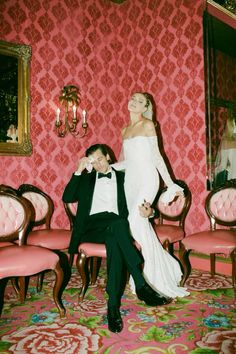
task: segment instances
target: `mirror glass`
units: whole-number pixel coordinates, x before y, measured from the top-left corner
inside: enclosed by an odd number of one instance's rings
[[[29,110],[30,102],[30,69],[31,47],[27,45],[18,44],[0,41],[0,119],[1,123],[0,128],[0,155],[30,155],[32,152],[32,147],[30,139],[30,114]]]
[[[205,71],[206,113],[206,138],[207,160],[207,189],[210,190],[224,184],[228,180],[236,178],[236,84],[236,30],[222,21],[206,12],[204,14],[204,49]]]

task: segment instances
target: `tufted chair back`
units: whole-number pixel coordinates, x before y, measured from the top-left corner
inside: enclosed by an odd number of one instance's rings
[[[50,196],[36,186],[29,184],[22,184],[18,189],[18,193],[25,198],[30,201],[33,206],[35,213],[35,219],[32,225],[32,229],[27,238],[27,244],[47,248],[58,252],[62,251],[66,253],[68,249],[70,241],[71,235],[71,230],[56,228],[51,228],[51,221],[54,210],[54,204]],[[43,283],[43,274],[42,272],[38,278],[37,290],[41,291]],[[69,256],[69,264],[72,265],[73,259]],[[45,227],[39,229],[38,226],[42,225]]]
[[[65,314],[65,309],[60,299],[64,275],[58,255],[48,249],[42,247],[30,246],[26,244],[27,236],[29,232],[30,223],[35,217],[33,205],[27,199],[0,186],[0,244],[4,244],[0,249],[0,316],[2,311],[4,298],[4,290],[9,278],[14,279],[19,277],[18,285],[14,287],[22,303],[25,299],[26,291],[26,285],[25,278],[42,272],[48,270],[54,271],[56,275],[56,279],[53,291],[53,295],[55,303],[62,318]],[[18,244],[6,244],[13,241],[18,241]]]
[[[191,193],[186,183],[180,179],[175,182],[184,189],[183,195],[176,197],[172,202],[168,204],[163,204],[161,196],[166,192],[166,188],[160,191],[160,195],[157,202],[157,208],[159,212],[159,218],[156,220],[154,220],[154,229],[160,241],[165,249],[169,251],[173,256],[173,247],[174,243],[179,242],[185,237],[185,229],[184,229],[186,217],[190,208],[191,202]]]
[[[201,231],[188,236],[181,242],[181,248],[180,257],[184,272],[181,284],[184,285],[191,272],[191,264],[189,260],[189,253],[192,251],[203,254],[210,255],[211,273],[213,277],[215,273],[215,262],[217,253],[231,258],[232,266],[232,284],[235,291],[236,277],[236,180],[231,180],[226,184],[210,192],[206,198],[205,209],[210,221],[210,225],[209,230]]]
[[[210,219],[211,229],[214,230],[216,229],[217,225],[236,226],[236,189],[232,182],[226,187],[222,187],[216,190],[211,192],[208,196],[206,200],[206,211]]]
[[[50,229],[51,225],[51,220],[54,210],[54,204],[50,196],[37,187],[33,185],[27,184],[23,184],[19,187],[18,192],[32,203],[34,207],[35,211],[35,215],[34,226],[44,225],[45,223],[45,229]]]
[[[76,202],[74,203],[64,203],[64,207],[70,223],[70,227],[71,231],[73,229],[73,225],[77,210],[77,207],[78,203]]]
[[[29,225],[34,213],[32,208],[30,204],[25,198],[21,198],[13,193],[0,188],[0,242],[9,242],[19,240],[19,244],[22,245],[26,243],[26,235]]]

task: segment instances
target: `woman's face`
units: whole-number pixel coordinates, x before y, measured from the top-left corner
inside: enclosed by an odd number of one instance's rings
[[[128,103],[128,110],[131,112],[137,113],[141,114],[147,110],[147,102],[146,98],[143,94],[139,93],[134,93],[130,99]]]

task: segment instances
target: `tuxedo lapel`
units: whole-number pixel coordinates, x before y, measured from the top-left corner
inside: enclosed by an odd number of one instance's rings
[[[96,178],[96,172],[93,172],[89,174],[89,178],[90,176],[88,183],[87,193],[88,209],[88,213],[90,212],[92,205],[94,191]]]
[[[124,211],[124,207],[126,211],[127,209],[125,196],[124,189],[124,174],[122,173],[120,173],[114,169],[112,170],[114,170],[116,174],[117,184],[117,199],[118,209],[119,215],[123,215]]]

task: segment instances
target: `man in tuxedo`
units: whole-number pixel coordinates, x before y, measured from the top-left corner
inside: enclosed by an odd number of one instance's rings
[[[134,245],[130,232],[127,218],[128,214],[124,189],[124,172],[118,171],[112,168],[109,164],[110,157],[106,146],[102,144],[96,144],[87,149],[85,156],[79,160],[77,170],[72,176],[63,193],[63,201],[69,203],[78,202],[78,207],[69,248],[69,252],[73,254],[78,253],[78,247],[80,243],[85,242],[104,243],[106,247],[107,257],[107,285],[106,290],[108,294],[108,312],[107,314],[109,330],[116,333],[121,331],[123,327],[122,319],[119,311],[121,298],[123,291],[123,286],[124,276],[127,271],[131,274],[134,280],[136,288],[136,293],[139,299],[144,301],[147,305],[152,306],[162,305],[170,302],[170,299],[163,297],[156,292],[147,284],[142,275],[141,266],[143,260],[141,255]],[[153,211],[149,203],[140,206],[140,212],[142,216],[147,217],[151,215]],[[92,173],[84,173],[89,167],[93,167]]]

